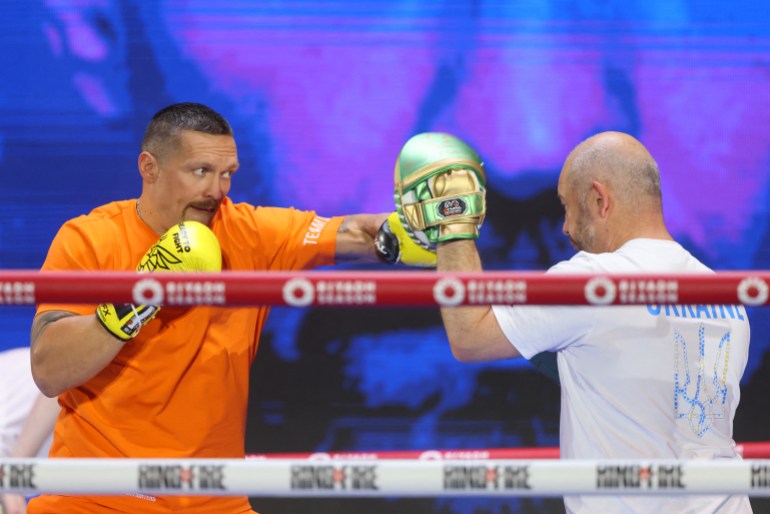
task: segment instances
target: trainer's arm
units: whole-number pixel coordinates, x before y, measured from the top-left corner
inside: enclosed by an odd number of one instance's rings
[[[504,335],[490,306],[479,306],[477,307],[441,307],[441,313],[445,328],[453,354],[458,360],[467,362],[506,359],[521,356]],[[438,272],[473,272],[482,271],[481,261],[474,240],[462,239],[438,244],[437,250]]]
[[[57,398],[50,398],[43,395],[39,394],[26,418],[19,435],[9,456],[12,457],[35,457],[40,451],[44,443],[53,431],[60,409]]]
[[[36,457],[42,448],[43,444],[53,431],[56,419],[60,410],[57,399],[51,398],[39,394],[25,420],[18,438],[8,456],[13,458]],[[0,494],[1,511],[5,514],[25,514],[27,503],[24,495],[13,493]]]
[[[71,388],[82,384],[105,368],[123,346],[122,342],[107,332],[94,315],[77,315],[73,313],[60,311],[47,311],[34,318],[31,334],[31,364],[34,381],[43,394],[49,397],[54,397]]]
[[[335,249],[335,258],[337,262],[363,261],[378,262],[375,249],[374,240],[380,227],[387,218],[390,213],[382,214],[359,214],[346,216],[338,230]]]

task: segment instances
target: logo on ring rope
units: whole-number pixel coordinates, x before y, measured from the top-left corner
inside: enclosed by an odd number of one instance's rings
[[[451,464],[443,465],[443,489],[448,491],[467,490],[531,490],[530,477],[530,465],[508,465],[474,464],[470,463],[462,465]]]
[[[457,306],[463,303],[466,292],[463,282],[455,278],[442,278],[436,282],[433,288],[433,295],[435,300],[439,305],[448,307]]]
[[[289,486],[291,490],[302,490],[306,491],[319,490],[350,490],[377,491],[381,488],[378,483],[380,473],[378,464],[345,465],[311,463],[291,466],[290,471],[291,475]]]
[[[613,303],[616,297],[617,291],[615,283],[610,279],[606,277],[596,277],[589,280],[586,284],[584,290],[585,298],[590,304],[597,305],[608,305]]]
[[[33,491],[38,488],[35,482],[36,476],[36,464],[0,464],[0,488],[10,489],[20,491]]]
[[[737,288],[737,293],[739,301],[743,304],[750,306],[759,306],[765,304],[768,299],[768,284],[762,279],[758,277],[747,277],[740,282]]]
[[[226,304],[225,283],[218,281],[168,281],[164,287],[158,280],[150,278],[144,278],[136,282],[132,290],[133,303],[145,305],[222,305]]]
[[[282,288],[282,293],[283,299],[288,305],[296,307],[305,307],[310,305],[313,303],[315,295],[315,290],[312,284],[309,280],[301,278],[294,278],[287,281]]]
[[[282,288],[282,295],[285,302],[289,305],[297,307],[304,307],[316,303],[320,305],[372,305],[377,303],[376,284],[373,280],[319,280],[315,283],[303,278],[295,278],[287,281]]]
[[[227,490],[225,483],[225,466],[220,464],[212,465],[192,465],[140,464],[138,471],[138,484],[140,489],[173,490]]]
[[[164,291],[162,286],[157,280],[149,278],[138,280],[132,289],[133,303],[138,304],[161,305],[164,301]]]
[[[751,483],[750,485],[751,489],[770,489],[770,465],[753,464],[751,467]]]
[[[32,282],[8,281],[10,282],[0,282],[0,304],[35,304],[35,284]]]

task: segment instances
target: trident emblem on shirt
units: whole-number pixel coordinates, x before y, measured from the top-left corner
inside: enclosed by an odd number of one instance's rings
[[[730,349],[730,331],[724,334],[715,349],[710,348],[707,353],[704,324],[700,324],[698,332],[699,355],[697,363],[691,363],[687,350],[687,342],[679,331],[675,331],[675,391],[674,406],[677,419],[686,419],[693,433],[700,438],[712,427],[715,419],[721,419],[725,417],[727,394],[727,371]]]

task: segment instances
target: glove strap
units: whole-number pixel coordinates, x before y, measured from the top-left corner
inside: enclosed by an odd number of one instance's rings
[[[477,191],[456,195],[452,195],[434,198],[411,204],[406,204],[402,206],[405,219],[410,226],[417,230],[424,230],[431,227],[447,224],[481,224],[484,218],[485,208],[485,192]]]
[[[107,304],[100,304],[96,311],[96,317],[105,329],[111,334],[123,342],[128,341],[136,336],[143,325],[153,319],[160,309],[159,307],[151,305],[143,305],[135,306],[132,304],[123,304],[119,305]]]

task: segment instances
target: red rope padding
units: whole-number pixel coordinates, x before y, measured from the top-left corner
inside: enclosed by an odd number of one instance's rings
[[[175,306],[206,305],[369,306],[444,306],[501,304],[588,305],[740,304],[758,306],[767,305],[770,276],[768,271],[725,272],[714,274],[569,275],[534,272],[441,273],[429,271],[339,271],[281,272],[161,273],[141,274],[133,272],[46,272],[20,271],[0,271],[0,305],[28,305],[38,303],[149,303]],[[697,313],[690,308],[691,317],[704,317],[710,313]]]
[[[401,451],[351,452],[282,453],[258,454],[250,454],[245,457],[253,460],[280,459],[335,460],[370,460],[393,459],[434,460],[488,460],[511,459],[559,459],[559,447],[531,447],[529,448],[504,448],[482,449]],[[770,457],[770,442],[746,442],[737,444],[736,448],[739,454],[746,459],[766,459]]]

